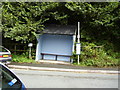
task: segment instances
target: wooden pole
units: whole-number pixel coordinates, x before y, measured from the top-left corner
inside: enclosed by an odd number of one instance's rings
[[[14,47],[15,51],[15,56],[16,54],[16,43]]]
[[[33,59],[31,57],[31,46],[29,49],[29,59]]]

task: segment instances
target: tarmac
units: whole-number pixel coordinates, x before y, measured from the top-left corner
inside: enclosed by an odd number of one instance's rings
[[[118,68],[112,68],[114,67],[110,68],[103,68],[91,67],[87,67],[77,66],[70,63],[57,61],[44,61],[42,60],[38,63],[17,63],[13,62],[8,65],[9,68],[18,69],[32,70],[47,71],[55,71],[64,72],[68,72],[83,73],[94,73],[109,74],[120,74],[120,71],[119,73]]]

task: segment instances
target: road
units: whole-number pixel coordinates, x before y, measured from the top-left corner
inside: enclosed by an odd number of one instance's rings
[[[118,88],[118,75],[116,74],[106,74],[90,73],[81,73],[67,72],[63,72],[47,71],[40,71],[26,70],[12,69],[12,71],[14,71],[21,79],[25,84],[27,88]]]

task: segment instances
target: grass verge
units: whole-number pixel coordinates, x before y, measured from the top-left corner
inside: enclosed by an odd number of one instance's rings
[[[12,55],[12,62],[23,63],[36,63],[36,61],[32,59],[29,59],[27,56],[23,55]]]

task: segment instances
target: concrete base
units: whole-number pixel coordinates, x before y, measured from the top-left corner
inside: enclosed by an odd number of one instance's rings
[[[60,61],[48,60],[39,60],[36,62],[47,63],[58,64],[62,64],[69,65],[72,63],[68,62]]]

